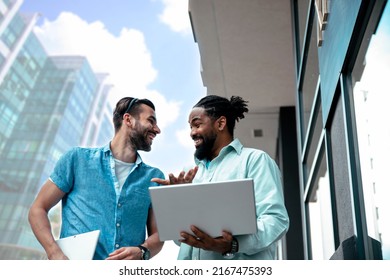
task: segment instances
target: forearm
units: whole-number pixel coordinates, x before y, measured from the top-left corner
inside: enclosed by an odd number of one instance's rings
[[[164,244],[164,242],[160,241],[159,238],[157,231],[148,237],[143,244],[140,244],[143,246],[149,249],[151,257],[152,257],[158,254],[161,250]]]
[[[32,207],[29,212],[29,216],[28,216],[31,227],[33,232],[37,239],[44,249],[49,259],[58,258],[63,258],[63,254],[61,250],[57,244],[52,234],[50,222],[46,211],[42,209]]]

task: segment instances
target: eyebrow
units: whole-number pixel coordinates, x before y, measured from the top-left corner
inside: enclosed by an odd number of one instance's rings
[[[190,123],[195,122],[193,121],[201,120],[201,117],[197,115],[198,116],[194,116],[189,122]]]

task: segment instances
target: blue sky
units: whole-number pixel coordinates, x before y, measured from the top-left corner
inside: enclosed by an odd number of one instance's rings
[[[193,165],[193,145],[189,135],[188,114],[194,104],[207,93],[203,86],[200,74],[200,61],[198,47],[193,38],[188,13],[188,0],[120,0],[102,1],[82,0],[78,1],[62,0],[25,0],[21,8],[22,13],[40,13],[40,18],[34,30],[45,48],[50,55],[82,55],[86,56],[95,72],[109,72],[109,81],[115,86],[110,96],[113,104],[123,96],[132,96],[151,99],[155,103],[158,123],[163,132],[154,140],[151,153],[142,153],[143,160],[160,168],[166,175],[170,172],[176,173],[183,169]]]

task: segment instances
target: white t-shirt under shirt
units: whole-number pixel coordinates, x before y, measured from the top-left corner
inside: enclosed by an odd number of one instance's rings
[[[134,163],[130,163],[124,162],[114,158],[115,166],[115,174],[117,178],[119,183],[117,189],[116,187],[116,191],[117,195],[119,195],[121,191],[122,187],[128,176],[131,172],[135,164]]]

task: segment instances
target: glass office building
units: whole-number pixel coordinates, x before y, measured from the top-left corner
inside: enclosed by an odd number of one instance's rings
[[[107,98],[111,88],[105,81],[106,74],[98,74],[94,72],[86,58],[79,56],[48,56],[32,30],[36,20],[36,16],[25,17],[17,11],[21,1],[0,1],[1,20],[0,27],[0,167],[0,259],[36,259],[44,258],[41,247],[32,233],[27,218],[29,208],[39,189],[52,171],[56,162],[62,154],[74,145],[93,146],[107,143],[113,134],[111,119],[112,110]]]

